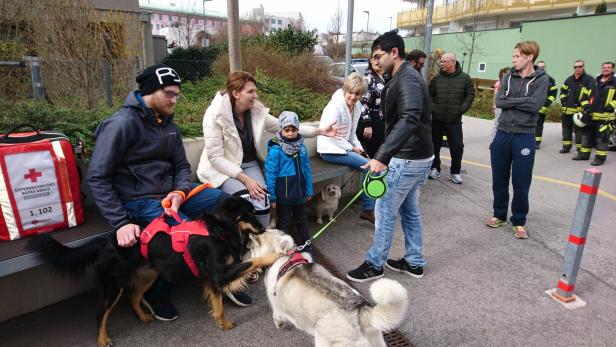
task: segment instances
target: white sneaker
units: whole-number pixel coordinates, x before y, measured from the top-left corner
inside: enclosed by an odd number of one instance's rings
[[[431,179],[435,179],[435,180],[439,178],[440,176],[440,171],[435,168],[433,168],[430,170],[429,177]]]
[[[456,184],[462,184],[463,182],[462,178],[460,174],[451,174],[451,181]]]

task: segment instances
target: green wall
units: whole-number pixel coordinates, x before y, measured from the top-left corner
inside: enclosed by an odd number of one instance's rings
[[[616,14],[606,15],[581,17],[556,20],[531,22],[523,24],[520,41],[529,40],[536,40],[540,46],[540,54],[539,59],[546,61],[548,73],[555,78],[557,84],[562,84],[566,78],[573,73],[573,64],[576,59],[581,59],[585,61],[586,71],[593,76],[599,75],[602,62],[616,61],[616,41],[614,34],[616,27]]]
[[[600,66],[604,61],[616,61],[616,40],[613,35],[616,28],[616,14],[606,14],[593,16],[575,17],[564,19],[527,22],[523,23],[521,28],[492,30],[479,32],[478,43],[479,52],[474,55],[471,65],[470,74],[474,78],[497,79],[500,68],[510,66],[513,47],[518,41],[534,40],[540,44],[540,55],[538,59],[546,61],[548,73],[554,77],[558,85],[562,84],[568,75],[572,74],[574,60],[583,59],[586,63],[586,71],[594,76],[600,73]],[[464,71],[467,71],[467,59],[461,54],[465,50],[462,38],[465,33],[434,34],[431,46],[432,51],[439,47],[444,51],[455,52],[461,65],[464,61]],[[404,39],[407,52],[415,48],[422,48],[423,42],[421,37],[408,37]],[[478,72],[478,66],[479,62],[486,63],[486,72]],[[360,53],[358,48],[354,53]]]
[[[456,53],[457,59],[463,67],[464,72],[468,71],[472,78],[497,79],[499,70],[504,67],[510,66],[513,45],[518,41],[520,35],[519,28],[513,29],[503,29],[477,32],[475,47],[476,52],[473,55],[469,72],[468,67],[468,56],[465,57],[461,52],[468,51],[469,46],[463,42],[468,42],[468,33],[451,33],[434,35],[431,46],[431,50],[433,51],[439,48],[446,52],[452,52]],[[410,38],[405,38],[405,45],[407,52],[415,48],[422,49],[423,41],[420,37],[414,37]],[[486,63],[486,72],[478,72],[478,67],[479,63]]]

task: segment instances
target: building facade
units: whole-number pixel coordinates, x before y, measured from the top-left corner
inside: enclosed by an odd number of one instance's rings
[[[604,0],[436,0],[433,12],[433,34],[467,31],[512,28],[519,28],[523,22],[550,19],[568,18],[574,16],[580,16],[594,14],[597,8]],[[406,0],[409,4],[410,9],[397,14],[397,27],[409,31],[411,35],[418,36],[423,35],[427,11],[425,7],[427,0]],[[607,12],[616,12],[616,0],[605,0]]]
[[[209,43],[209,36],[213,34],[227,24],[227,18],[223,15],[215,12],[205,11],[204,7],[199,8],[198,6],[188,7],[179,6],[172,2],[168,5],[141,2],[140,7],[141,11],[150,13],[150,22],[152,26],[152,34],[165,36],[170,47],[182,47],[197,46],[206,47]]]

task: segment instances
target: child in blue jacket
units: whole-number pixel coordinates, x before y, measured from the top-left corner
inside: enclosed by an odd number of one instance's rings
[[[310,236],[308,231],[306,211],[306,203],[314,193],[313,191],[311,169],[307,150],[299,133],[299,120],[296,113],[285,111],[279,117],[280,129],[274,138],[268,142],[268,154],[265,165],[265,179],[270,195],[271,206],[276,208],[277,216],[277,227],[288,234],[293,216],[294,217],[301,243],[305,242]]]

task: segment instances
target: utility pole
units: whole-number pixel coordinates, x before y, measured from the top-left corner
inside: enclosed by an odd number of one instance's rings
[[[392,27],[392,16],[387,17],[389,18],[389,31],[391,31]]]
[[[345,77],[349,75],[350,73],[351,64],[352,46],[353,22],[354,0],[348,0],[347,19],[346,51],[345,64]]]
[[[434,0],[429,0],[429,3],[427,11],[427,15],[425,33],[424,46],[423,48],[424,52],[427,56],[425,60],[425,63],[422,69],[422,74],[425,80],[427,81],[430,63],[431,51],[430,52],[431,47],[432,29],[432,19],[434,3]]]
[[[229,64],[230,72],[238,71],[241,70],[240,49],[240,38],[239,33],[240,29],[239,22],[239,9],[238,0],[227,0],[228,24],[229,57]]]

